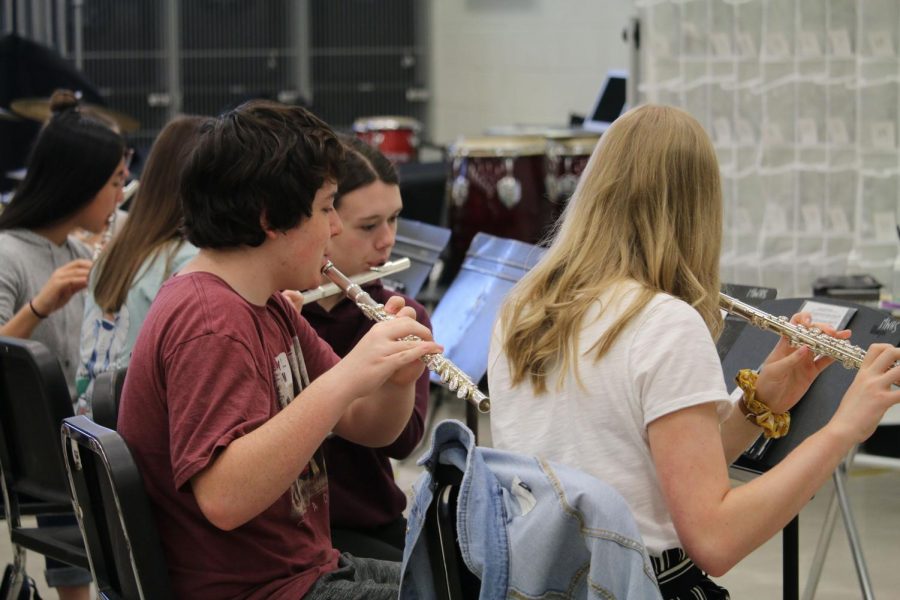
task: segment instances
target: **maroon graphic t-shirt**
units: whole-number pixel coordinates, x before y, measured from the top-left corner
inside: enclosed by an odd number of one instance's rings
[[[330,541],[327,477],[319,450],[295,482],[273,505],[245,524],[227,533],[211,524],[202,513],[192,492],[190,479],[207,467],[228,444],[265,423],[295,397],[307,384],[338,362],[338,358],[280,293],[272,296],[263,308],[247,302],[220,278],[208,273],[193,273],[171,278],[157,295],[136,341],[123,392],[117,427],[133,452],[153,506],[175,592],[180,598],[301,598],[320,575],[336,568],[338,555]]]

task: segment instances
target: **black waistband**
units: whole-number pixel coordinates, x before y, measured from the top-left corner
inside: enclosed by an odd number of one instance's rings
[[[719,586],[709,578],[707,574],[697,567],[681,548],[673,548],[665,551],[659,556],[649,556],[664,600],[679,598],[695,598],[699,600],[728,600],[730,597],[726,589]]]

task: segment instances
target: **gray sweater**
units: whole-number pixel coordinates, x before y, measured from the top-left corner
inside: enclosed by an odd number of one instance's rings
[[[5,324],[24,306],[35,297],[56,269],[78,258],[91,258],[91,251],[87,246],[71,238],[59,246],[42,236],[25,229],[0,231],[0,324]],[[81,291],[74,295],[66,305],[39,323],[30,338],[42,343],[59,358],[72,398],[75,394],[75,373],[78,361],[85,292]]]

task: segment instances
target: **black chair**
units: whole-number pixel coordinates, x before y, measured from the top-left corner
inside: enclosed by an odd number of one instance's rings
[[[36,341],[0,337],[0,457],[5,515],[14,552],[14,580],[21,582],[25,566],[25,549],[83,568],[89,567],[79,528],[75,525],[37,528],[23,527],[21,517],[26,514],[72,514],[72,505],[67,486],[62,458],[57,440],[59,425],[63,419],[72,415],[72,406],[64,376],[58,361],[45,346]]]
[[[144,600],[165,599],[173,597],[165,558],[149,500],[146,494],[141,476],[126,443],[117,432],[101,426],[84,416],[66,418],[62,424],[61,437],[69,485],[88,553],[91,571],[100,597],[106,599],[140,598]]]
[[[117,429],[117,416],[121,394],[127,371],[127,367],[120,369],[112,369],[101,374],[95,379],[91,401],[91,408],[93,420],[100,425],[113,430]]]
[[[439,464],[436,469],[434,478],[436,487],[433,501],[427,510],[424,531],[428,547],[428,553],[438,600],[475,600],[480,596],[480,580],[468,569],[463,560],[457,540],[456,518],[457,498],[462,478],[462,472],[454,466]]]

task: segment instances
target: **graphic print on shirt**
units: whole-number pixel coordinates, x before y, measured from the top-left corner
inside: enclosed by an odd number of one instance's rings
[[[104,314],[98,305],[91,303],[86,311],[85,318],[86,326],[82,327],[81,350],[80,362],[76,374],[76,389],[78,396],[75,402],[74,410],[75,414],[88,414],[87,398],[92,397],[92,389],[97,376],[112,369],[119,368],[119,360],[123,355],[130,326],[130,318],[127,306],[123,305],[119,312],[114,314]]]
[[[296,481],[292,484],[291,491],[292,516],[301,521],[309,509],[317,511],[321,508],[319,502],[327,503],[328,481],[321,450],[317,450]],[[280,407],[284,408],[310,383],[298,337],[292,339],[292,348],[290,354],[280,353],[274,358],[274,383]]]

